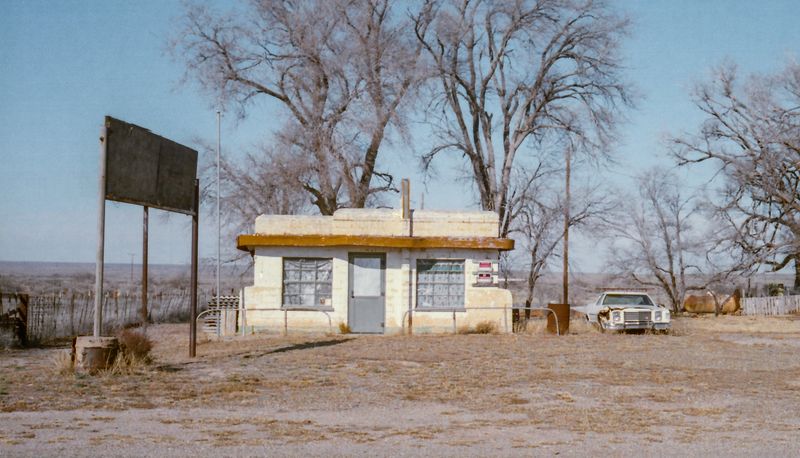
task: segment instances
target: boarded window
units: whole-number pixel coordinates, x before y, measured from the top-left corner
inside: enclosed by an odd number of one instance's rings
[[[417,261],[417,307],[424,308],[464,308],[465,279],[464,274],[464,260],[448,260],[422,259]]]
[[[332,275],[332,258],[283,258],[283,307],[331,307]]]

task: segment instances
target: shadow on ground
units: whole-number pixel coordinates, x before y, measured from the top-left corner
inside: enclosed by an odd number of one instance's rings
[[[289,352],[291,351],[311,349],[314,348],[331,346],[344,343],[353,339],[351,338],[346,338],[344,339],[335,339],[323,341],[318,341],[296,344],[278,348],[264,352],[258,353],[252,353],[241,356],[245,359],[264,356],[272,354]]]

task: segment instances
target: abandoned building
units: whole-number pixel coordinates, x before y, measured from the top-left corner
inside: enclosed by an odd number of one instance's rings
[[[240,235],[237,240],[238,249],[250,252],[254,259],[254,284],[244,290],[244,312],[238,319],[247,330],[337,332],[341,329],[356,333],[396,334],[408,329],[411,320],[414,333],[450,332],[487,321],[492,321],[500,332],[510,327],[512,298],[509,291],[498,287],[498,263],[500,252],[513,249],[515,241],[498,237],[498,215],[493,212],[454,212],[411,210],[401,203],[401,209],[340,209],[330,216],[284,215],[262,215],[255,220],[255,234]]]

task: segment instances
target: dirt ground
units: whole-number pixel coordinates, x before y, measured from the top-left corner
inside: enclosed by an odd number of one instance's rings
[[[607,335],[573,323],[573,334],[559,338],[535,332],[522,335],[370,336],[294,336],[258,335],[221,341],[202,340],[195,359],[188,358],[188,325],[151,325],[147,334],[155,341],[154,362],[125,374],[89,376],[57,373],[65,349],[50,348],[0,351],[0,456],[229,456],[233,455],[306,456],[394,456],[667,455],[791,456],[800,451],[800,320],[787,318],[678,317],[673,335]]]

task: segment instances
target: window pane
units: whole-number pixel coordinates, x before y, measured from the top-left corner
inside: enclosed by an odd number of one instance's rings
[[[329,284],[317,284],[316,287],[316,293],[318,297],[323,298],[330,298],[331,294],[331,285]]]
[[[326,282],[330,282],[331,280],[331,271],[329,270],[320,270],[318,271],[317,272],[317,281],[325,283]]]
[[[332,267],[332,259],[302,258],[284,258],[283,263],[283,304],[287,306],[300,306],[307,307],[330,306],[332,277],[331,273]]]
[[[287,283],[284,288],[285,293],[288,295],[296,295],[300,293],[300,285],[297,283]]]
[[[381,263],[381,259],[376,257],[353,257],[353,294],[358,297],[373,296],[380,296],[381,292],[381,280],[382,276]]]
[[[423,295],[428,296],[433,295],[433,286],[429,284],[424,284],[420,283],[418,286],[418,295]]]
[[[316,275],[316,271],[312,270],[303,270],[301,273],[300,277],[300,281],[307,282],[314,282],[315,280]]]
[[[304,295],[314,295],[315,291],[315,285],[312,283],[302,283],[304,284],[300,284],[300,293]]]
[[[464,271],[464,260],[433,260],[427,259],[417,261],[417,307],[464,308],[464,292],[465,288]]]

